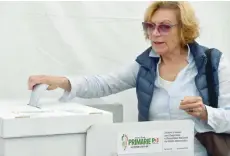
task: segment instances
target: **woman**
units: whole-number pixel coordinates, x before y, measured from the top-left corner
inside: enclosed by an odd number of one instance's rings
[[[170,2],[158,1],[152,3],[147,9],[144,18],[143,25],[145,36],[150,42],[151,46],[138,56],[135,62],[121,71],[102,76],[94,76],[70,78],[65,77],[43,76],[31,76],[29,79],[29,89],[33,89],[33,86],[37,84],[48,84],[51,90],[58,87],[63,88],[65,92],[61,100],[69,100],[75,97],[88,98],[97,98],[120,92],[135,87],[138,101],[139,121],[157,120],[192,119],[195,123],[195,128],[196,132],[214,131],[219,133],[230,132],[230,114],[228,108],[230,108],[230,81],[227,79],[230,78],[230,66],[223,54],[216,49],[213,50],[212,59],[214,69],[213,73],[215,77],[215,88],[219,96],[219,109],[208,106],[208,98],[207,85],[205,73],[205,66],[207,59],[205,52],[207,48],[198,44],[195,40],[199,35],[199,31],[198,24],[196,20],[194,12],[188,2]],[[207,156],[206,150],[195,138],[195,156]]]

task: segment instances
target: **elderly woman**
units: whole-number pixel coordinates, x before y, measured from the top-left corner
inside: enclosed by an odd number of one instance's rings
[[[145,37],[150,41],[151,46],[138,56],[136,60],[132,64],[121,71],[105,75],[100,75],[70,78],[71,77],[41,76],[31,76],[29,79],[29,89],[33,89],[33,86],[39,84],[49,84],[49,91],[58,87],[65,90],[64,94],[61,100],[69,100],[75,97],[88,98],[97,98],[117,93],[135,87],[138,101],[138,117],[139,121],[167,120],[175,120],[192,119],[195,123],[195,131],[200,133],[210,131],[221,133],[230,133],[230,112],[226,108],[230,108],[230,67],[224,55],[215,48],[212,52],[212,58],[213,74],[215,78],[215,88],[218,95],[219,108],[213,108],[208,105],[208,95],[206,78],[205,73],[205,67],[207,60],[205,52],[208,48],[198,44],[195,40],[199,35],[199,31],[198,24],[196,20],[194,12],[188,2],[172,2],[158,1],[152,3],[147,9],[144,18],[143,26]],[[206,156],[207,154],[205,147],[195,138],[195,156]]]

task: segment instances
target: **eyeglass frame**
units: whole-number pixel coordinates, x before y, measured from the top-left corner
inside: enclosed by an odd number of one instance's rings
[[[168,34],[173,27],[179,25],[177,24],[157,24],[149,22],[142,22],[143,29],[148,35],[148,30],[147,29],[149,28],[145,28],[145,24],[148,24],[154,26],[155,24],[155,28],[152,30],[150,31],[153,32],[156,28],[157,30],[160,35],[165,35],[163,36],[167,35],[168,35]],[[167,32],[163,32],[162,34],[162,29],[161,31],[159,27],[161,26],[169,26],[169,28]]]

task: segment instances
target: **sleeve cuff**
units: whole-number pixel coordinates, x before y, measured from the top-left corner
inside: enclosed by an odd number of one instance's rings
[[[79,88],[78,86],[80,86],[75,82],[77,82],[79,81],[75,79],[77,78],[71,77],[66,76],[66,77],[69,81],[71,86],[71,91],[67,91],[65,90],[63,94],[59,99],[60,102],[66,102],[71,100],[76,97],[76,94]]]
[[[218,127],[218,123],[215,121],[219,121],[215,119],[215,116],[217,109],[206,105],[206,108],[208,117],[207,124],[213,128],[213,129],[217,129],[215,128]]]

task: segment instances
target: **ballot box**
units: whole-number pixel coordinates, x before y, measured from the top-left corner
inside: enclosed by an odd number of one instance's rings
[[[91,126],[87,132],[86,147],[86,156],[174,156],[172,155],[181,156],[194,156],[194,125],[193,121],[187,120],[181,120],[177,121],[159,121],[128,123],[120,123],[97,125]]]
[[[112,113],[94,108],[75,103],[60,103],[57,101],[43,101],[41,108],[38,108],[27,105],[25,101],[0,101],[0,156],[85,156],[86,134],[87,130],[94,124],[105,124],[112,123],[113,121]]]

